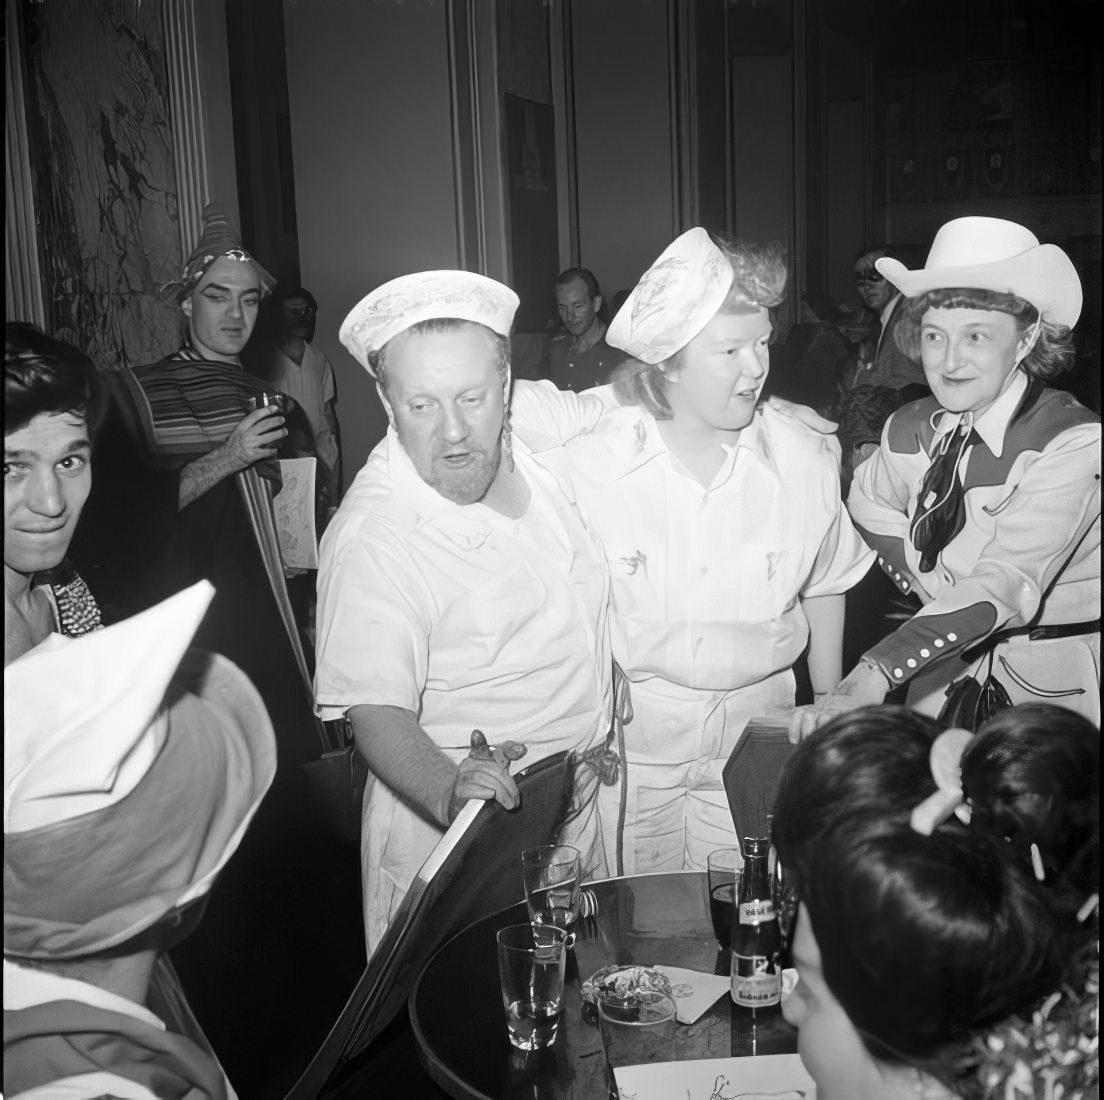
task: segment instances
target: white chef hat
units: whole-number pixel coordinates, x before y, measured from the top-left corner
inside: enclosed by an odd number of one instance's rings
[[[609,325],[606,335],[607,343],[648,364],[657,364],[668,359],[700,333],[716,314],[727,297],[734,278],[731,261],[703,227],[695,227],[678,236],[660,255],[642,276]]]
[[[370,358],[395,336],[421,321],[437,318],[454,318],[480,323],[504,338],[508,336],[519,301],[517,294],[507,286],[483,275],[459,270],[440,270],[414,273],[394,279],[376,288],[355,305],[341,325],[339,337],[343,345],[371,375],[376,376]]]

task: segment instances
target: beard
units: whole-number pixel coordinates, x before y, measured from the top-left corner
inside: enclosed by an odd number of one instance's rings
[[[432,477],[426,482],[442,496],[456,504],[463,505],[476,503],[483,499],[494,481],[501,463],[502,446],[500,437],[492,451],[471,451],[469,462],[458,468],[450,467],[441,456],[434,457]]]

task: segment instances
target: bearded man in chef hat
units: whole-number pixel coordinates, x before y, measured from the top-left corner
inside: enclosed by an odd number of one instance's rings
[[[215,879],[239,844],[276,771],[274,732],[260,696],[242,672],[224,658],[187,650],[214,592],[205,580],[133,618],[76,640],[53,638],[5,668],[4,881],[4,1091],[10,1096],[115,1095],[132,1098],[186,1095],[220,1100],[236,1096],[188,1006],[166,953],[197,924]]]
[[[390,428],[352,484],[321,542],[318,580],[316,702],[323,720],[347,719],[371,773],[365,796],[361,854],[367,950],[370,956],[422,863],[467,801],[494,799],[510,810],[519,798],[508,764],[525,753],[528,764],[565,750],[576,756],[576,800],[559,836],[581,850],[583,878],[604,875],[607,862],[599,825],[600,791],[612,792],[613,819],[617,809],[616,768],[607,767],[613,692],[607,612],[610,578],[601,549],[560,479],[558,451],[540,454],[512,436],[509,334],[519,299],[509,287],[476,273],[444,270],[403,275],[374,289],[352,309],[340,329],[341,342],[374,379]],[[490,748],[472,749],[473,729]]]

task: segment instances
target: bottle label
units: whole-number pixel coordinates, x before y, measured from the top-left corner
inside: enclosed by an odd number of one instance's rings
[[[732,958],[731,993],[732,999],[737,1005],[750,1008],[764,1008],[779,1004],[781,999],[781,972],[776,958],[759,955],[741,955],[734,952]]]
[[[739,906],[738,921],[742,924],[756,924],[773,918],[775,914],[772,901],[768,899],[755,899],[745,902],[741,902]]]

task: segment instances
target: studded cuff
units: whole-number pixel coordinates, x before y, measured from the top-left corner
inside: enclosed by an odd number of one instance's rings
[[[877,665],[894,685],[908,681],[933,662],[969,648],[992,632],[997,620],[997,610],[990,602],[980,602],[939,615],[916,615],[864,655]]]

